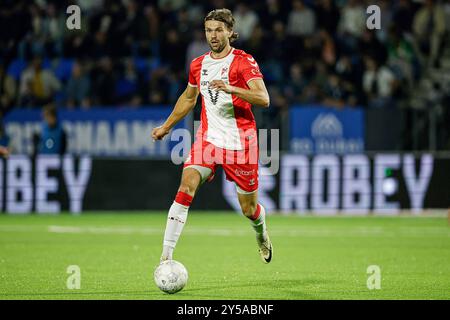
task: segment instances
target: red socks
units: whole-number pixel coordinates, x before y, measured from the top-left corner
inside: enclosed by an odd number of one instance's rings
[[[250,216],[251,221],[252,219],[253,221],[258,219],[260,215],[261,209],[260,205],[258,204],[257,204],[255,212],[251,218]]]
[[[192,203],[193,197],[186,193],[179,191],[178,191],[175,198],[175,202],[176,202],[181,205],[188,207],[190,207],[191,203]]]

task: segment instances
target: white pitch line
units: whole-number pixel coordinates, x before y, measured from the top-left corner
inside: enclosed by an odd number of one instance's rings
[[[287,226],[279,226],[270,229],[270,234],[274,236],[285,237],[333,237],[337,236],[348,237],[362,237],[379,236],[386,237],[409,236],[413,237],[422,236],[437,236],[450,237],[450,230],[446,227],[399,227],[394,229],[387,227],[365,227],[367,226],[348,228],[350,227],[311,227],[301,226],[297,227]],[[106,227],[92,226],[63,226],[59,225],[41,226],[7,225],[0,225],[0,232],[44,232],[66,234],[80,234],[107,235],[111,234],[124,235],[163,235],[164,227],[145,227],[123,226]],[[241,236],[253,235],[253,232],[249,226],[225,228],[219,228],[210,226],[196,227],[186,226],[182,233],[186,235]]]
[[[376,227],[332,228],[310,227],[300,227],[294,228],[273,228],[269,231],[271,235],[283,237],[309,237],[360,236],[382,236],[386,237],[407,236],[445,236],[450,237],[450,232],[447,228],[429,227],[421,227],[417,228],[411,227],[402,227],[392,230],[388,228]],[[163,228],[149,228],[118,226],[120,227],[102,227],[86,226],[82,227],[70,226],[57,226],[53,225],[48,227],[48,232],[54,233],[91,234],[101,235],[102,234],[115,234],[128,235],[132,234],[149,235],[162,235],[164,231]],[[204,235],[227,236],[245,236],[253,234],[251,228],[213,228],[205,226],[201,228],[197,227],[187,227],[183,230],[183,234],[188,235]]]
[[[31,232],[42,231],[46,231],[46,227],[44,226],[37,226],[19,225],[0,225],[0,232]]]

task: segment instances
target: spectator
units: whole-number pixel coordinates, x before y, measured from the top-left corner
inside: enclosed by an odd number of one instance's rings
[[[176,27],[177,25],[177,31],[179,32],[181,39],[188,39],[191,37],[192,29],[191,20],[190,22],[189,14],[188,10],[184,9],[180,9],[182,10],[178,11],[177,18]]]
[[[322,60],[329,66],[334,66],[336,62],[337,56],[336,47],[334,41],[334,40],[329,33],[325,30],[321,30],[319,33],[319,37],[321,41],[322,52],[321,55]]]
[[[410,0],[399,0],[397,4],[394,8],[393,15],[393,20],[398,29],[402,33],[411,33],[411,29],[414,13]]]
[[[450,0],[447,0],[443,5],[443,9],[445,14],[446,26],[446,30],[447,34],[450,34]]]
[[[92,80],[93,78],[92,86],[93,90],[92,91],[93,102],[97,105],[103,105],[107,106],[115,104],[115,93],[116,75],[113,69],[113,64],[112,60],[108,57],[104,57],[99,60],[98,65],[92,71]]]
[[[85,71],[83,66],[79,62],[75,62],[72,69],[72,74],[67,84],[67,104],[66,104],[69,108],[73,108],[79,106],[86,108],[90,106],[90,100],[89,96],[91,83],[88,75]]]
[[[302,37],[311,36],[315,32],[316,24],[316,18],[314,12],[310,8],[306,7],[303,1],[299,0],[294,0],[292,3],[293,7],[293,11],[289,15],[288,20],[287,33],[292,36],[298,37]]]
[[[342,55],[337,62],[335,66],[335,71],[343,80],[356,85],[361,82],[360,80],[359,72],[357,66],[352,61],[351,57],[347,55]]]
[[[160,32],[160,23],[158,14],[156,8],[153,6],[149,5],[144,8],[144,20],[142,21],[143,25],[141,28],[143,29],[142,40],[149,39],[153,41],[157,40],[158,37]]]
[[[342,55],[336,64],[335,69],[336,74],[340,77],[343,87],[348,91],[349,95],[348,99],[348,103],[353,106],[362,102],[363,100],[362,93],[362,72],[361,67],[358,61],[352,62],[351,57],[346,55]]]
[[[176,11],[186,6],[186,0],[158,0],[158,7],[162,9],[162,11],[168,12],[171,11]]]
[[[348,0],[347,4],[343,8],[341,12],[341,17],[338,28],[340,33],[345,35],[349,35],[356,38],[360,37],[365,29],[366,25],[366,20],[365,13],[364,9],[359,0]]]
[[[46,9],[47,14],[42,22],[43,26],[43,34],[45,38],[47,49],[48,55],[51,57],[56,57],[61,55],[63,51],[63,40],[64,30],[66,30],[65,21],[65,17],[61,11],[59,11],[55,4],[49,3]]]
[[[169,67],[171,71],[176,73],[179,72],[184,71],[185,67],[186,49],[187,45],[184,39],[181,39],[179,34],[175,27],[176,26],[171,26],[167,32],[165,39],[162,40],[161,45],[161,59],[163,63]]]
[[[316,84],[321,91],[320,93],[323,94],[328,83],[330,74],[325,63],[319,60],[315,62],[313,77],[311,78],[313,83]],[[319,99],[315,102],[320,102],[321,99]]]
[[[317,25],[321,28],[325,30],[330,34],[334,34],[337,28],[340,16],[340,13],[333,0],[319,0],[317,6]]]
[[[80,6],[82,12],[85,12],[91,14],[91,15],[101,10],[101,9],[104,5],[104,0],[98,0],[94,1],[90,0],[77,0],[76,2],[78,6]]]
[[[291,66],[290,71],[290,76],[287,84],[284,91],[286,96],[291,104],[301,103],[303,91],[307,84],[307,81],[304,76],[301,65],[302,64],[296,63]]]
[[[381,65],[385,63],[387,57],[387,53],[386,46],[377,38],[374,30],[370,30],[366,29],[358,40],[358,49],[361,55],[364,56],[370,55]]]
[[[235,24],[235,30],[239,35],[239,40],[244,42],[249,40],[259,20],[255,12],[249,8],[247,4],[243,3],[239,3],[236,7],[234,12]]]
[[[140,21],[139,30],[139,39],[137,45],[137,50],[136,54],[140,56],[159,56],[159,47],[160,25],[160,18],[155,7],[151,5],[148,5],[144,7],[143,17]]]
[[[295,58],[289,52],[289,42],[285,30],[285,25],[280,21],[275,21],[272,27],[272,36],[270,40],[271,46],[270,55],[268,55],[267,59],[272,58],[276,61],[290,61]]]
[[[443,8],[432,0],[426,0],[424,6],[418,11],[414,17],[413,26],[413,30],[417,40],[421,52],[426,58],[422,59],[427,61],[427,66],[434,66],[438,61],[439,50],[442,42],[445,31],[445,17]]]
[[[209,47],[205,39],[204,33],[203,32],[199,30],[195,30],[194,32],[194,36],[193,41],[189,44],[187,49],[185,70],[188,72],[191,61],[195,58],[209,51]]]
[[[393,98],[397,83],[394,74],[390,71],[388,67],[382,65],[380,66],[376,60],[370,57],[366,57],[365,61],[366,65],[366,70],[363,75],[363,87],[368,99],[368,103],[369,107],[384,108],[393,107]]]
[[[235,46],[254,55],[263,71],[266,82],[277,95],[284,94],[288,101],[318,103],[335,96],[341,89],[345,94],[343,100],[346,104],[364,103],[365,93],[362,80],[364,72],[360,57],[372,55],[377,65],[388,67],[404,86],[394,83],[393,95],[408,96],[401,88],[411,86],[419,73],[416,55],[416,42],[411,40],[417,34],[418,43],[425,54],[439,60],[440,26],[444,9],[431,1],[414,15],[417,5],[410,0],[380,1],[373,2],[382,8],[382,32],[366,30],[365,0],[317,0],[293,1],[269,0],[257,2],[216,0],[206,1],[167,0],[147,1],[138,0],[114,1],[99,0],[94,4],[86,0],[77,0],[82,9],[81,30],[67,31],[64,25],[64,5],[56,1],[32,1],[30,6],[25,0],[6,0],[0,3],[0,53],[0,106],[4,111],[20,103],[28,106],[44,104],[50,101],[63,101],[69,107],[96,105],[145,104],[171,104],[186,84],[187,67],[192,59],[209,51],[203,32],[203,16],[209,9],[233,6],[241,41]],[[33,63],[23,72],[26,61],[38,53],[46,62],[34,70]],[[82,66],[78,63],[69,72],[58,59],[73,58],[84,62]],[[393,21],[398,27],[398,33],[385,35]],[[63,91],[55,84],[52,65],[60,81]],[[423,29],[429,24],[431,37]],[[48,76],[53,78],[50,82],[41,79]],[[60,97],[59,92],[64,92],[67,97]],[[417,28],[412,27],[413,20]],[[415,34],[408,34],[413,29]]]
[[[254,29],[252,35],[248,41],[247,42],[245,48],[248,52],[252,52],[252,55],[259,61],[264,61],[266,58],[267,50],[266,43],[267,45],[267,40],[265,37],[264,31],[260,25],[256,25]]]
[[[117,32],[114,38],[118,38],[122,40],[116,42],[122,42],[122,47],[120,56],[133,54],[138,52],[139,46],[139,41],[141,38],[141,28],[143,20],[143,16],[135,0],[128,0],[126,3],[126,8],[124,16],[119,23],[117,27]]]
[[[51,104],[45,106],[42,113],[43,119],[41,130],[41,133],[35,135],[35,141],[38,142],[37,146],[37,153],[42,154],[55,154],[62,155],[66,152],[67,142],[67,138],[66,134],[59,121],[56,107]]]
[[[392,70],[396,73],[398,78],[402,79],[408,85],[411,90],[413,86],[414,74],[413,64],[414,66],[415,57],[414,50],[412,45],[402,33],[396,28],[392,27],[390,31],[387,45],[388,55],[388,59],[387,63]]]
[[[324,93],[324,98],[321,103],[323,104],[340,109],[346,105],[348,97],[348,92],[344,88],[338,75],[334,73],[330,73],[324,86],[322,89]]]
[[[389,27],[392,25],[393,21],[393,12],[392,7],[390,1],[386,0],[379,0],[378,4],[380,8],[380,16],[382,17],[380,20],[381,28],[377,30],[376,31],[376,35],[380,42],[385,43],[387,40]]]
[[[169,81],[167,78],[168,70],[164,67],[158,67],[150,71],[149,81],[147,90],[143,91],[147,98],[147,101],[151,104],[163,104],[168,102],[168,97],[164,94],[168,92],[169,85]]]
[[[266,0],[266,5],[262,9],[260,13],[260,22],[262,26],[265,30],[270,30],[275,22],[278,21],[285,23],[287,19],[287,14],[288,10],[281,5],[285,1],[277,0]]]
[[[16,82],[9,74],[5,73],[5,69],[0,65],[0,114],[4,114],[11,109],[14,105],[17,92],[17,86]]]
[[[142,81],[134,63],[131,58],[126,58],[124,62],[124,69],[121,76],[117,82],[115,91],[117,95],[118,103],[134,106],[142,105],[142,100],[139,94],[139,86]]]
[[[21,79],[19,104],[25,106],[35,106],[50,103],[53,99],[53,95],[61,88],[61,84],[51,71],[42,68],[42,59],[37,56],[23,73]]]

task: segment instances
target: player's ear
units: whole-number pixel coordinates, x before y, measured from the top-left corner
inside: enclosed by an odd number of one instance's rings
[[[228,38],[230,41],[233,34],[233,30],[229,29],[227,29],[228,33]]]

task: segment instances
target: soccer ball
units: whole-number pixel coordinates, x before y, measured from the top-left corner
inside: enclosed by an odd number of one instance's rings
[[[159,289],[166,293],[172,294],[177,292],[183,289],[187,283],[188,277],[188,273],[184,265],[177,261],[173,260],[165,260],[155,269],[154,274],[154,278],[155,282]]]

